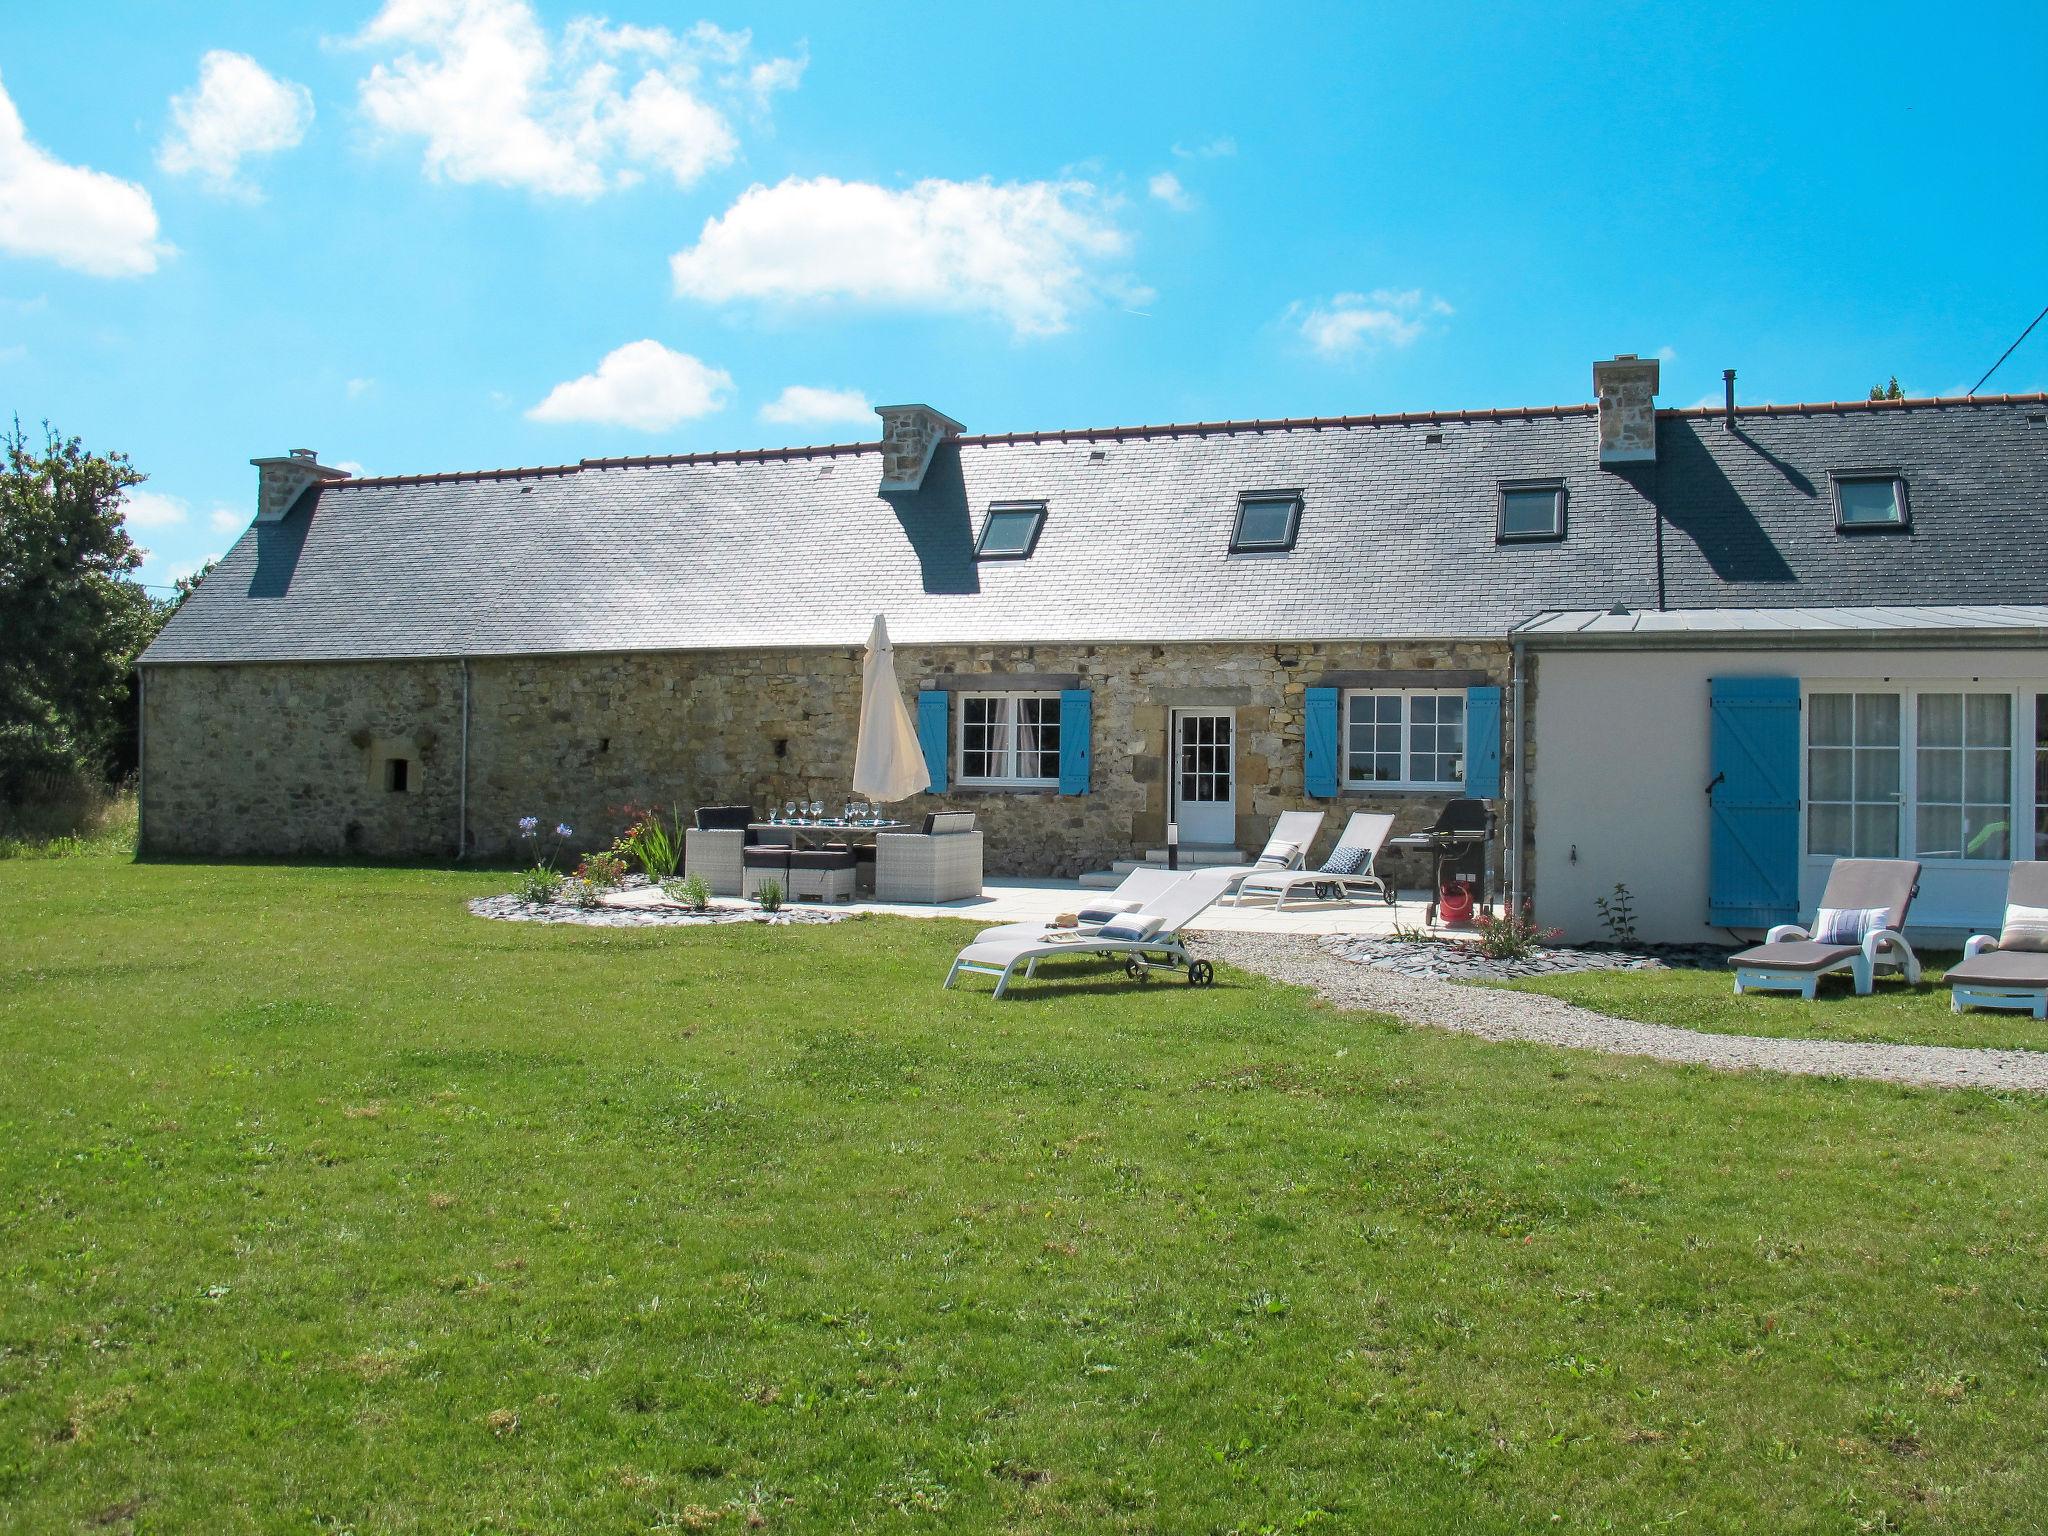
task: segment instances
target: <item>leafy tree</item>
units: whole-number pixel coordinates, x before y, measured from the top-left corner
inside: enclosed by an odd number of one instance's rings
[[[1896,376],[1891,375],[1887,384],[1871,386],[1868,398],[1873,401],[1905,399],[1905,395]]]
[[[134,659],[162,622],[162,609],[130,577],[143,558],[124,528],[122,494],[145,478],[121,454],[94,454],[45,426],[41,448],[33,447],[17,420],[0,445],[0,679],[0,800],[19,805],[53,776],[103,778],[130,707],[129,677]]]
[[[202,566],[186,575],[177,577],[174,582],[174,596],[163,605],[163,611],[159,620],[159,626],[193,594],[202,582],[215,568],[218,562],[214,560],[208,560]]]

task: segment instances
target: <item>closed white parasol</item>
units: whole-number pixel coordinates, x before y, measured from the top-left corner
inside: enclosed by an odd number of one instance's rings
[[[902,700],[896,677],[894,653],[883,616],[876,615],[864,665],[862,701],[852,788],[877,802],[894,802],[926,789],[931,781],[912,717]]]

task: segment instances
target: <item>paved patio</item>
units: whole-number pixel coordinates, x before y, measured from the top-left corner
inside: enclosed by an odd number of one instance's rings
[[[1276,911],[1270,902],[1249,903],[1241,908],[1219,902],[1190,925],[1191,931],[1316,935],[1334,934],[1385,934],[1398,925],[1422,927],[1427,901],[1418,893],[1405,893],[1397,905],[1293,902],[1285,911]],[[985,924],[1022,921],[1046,921],[1104,894],[1069,881],[1031,878],[987,880],[980,897],[935,905],[882,902],[864,898],[845,903],[788,902],[791,908],[814,906],[836,912],[865,912],[898,916],[955,918]],[[652,905],[664,900],[657,889],[636,889],[608,897],[608,905]]]

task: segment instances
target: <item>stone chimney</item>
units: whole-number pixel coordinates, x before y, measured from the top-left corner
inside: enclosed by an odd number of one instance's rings
[[[964,430],[961,424],[921,403],[875,407],[883,421],[881,492],[908,492],[918,490],[941,441],[959,435]]]
[[[313,449],[291,449],[286,456],[257,458],[250,461],[259,471],[259,497],[256,521],[265,524],[279,521],[307,488],[317,483],[349,479],[346,471],[320,464]]]
[[[1602,466],[1655,460],[1656,456],[1656,431],[1655,398],[1660,382],[1660,363],[1655,359],[1643,360],[1632,354],[1619,354],[1612,360],[1593,364],[1593,380],[1599,412],[1599,459]]]

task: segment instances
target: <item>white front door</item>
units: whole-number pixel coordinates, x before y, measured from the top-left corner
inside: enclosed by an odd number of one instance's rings
[[[1173,776],[1173,819],[1179,824],[1181,843],[1229,846],[1235,843],[1234,711],[1181,709],[1174,711],[1175,769]]]

